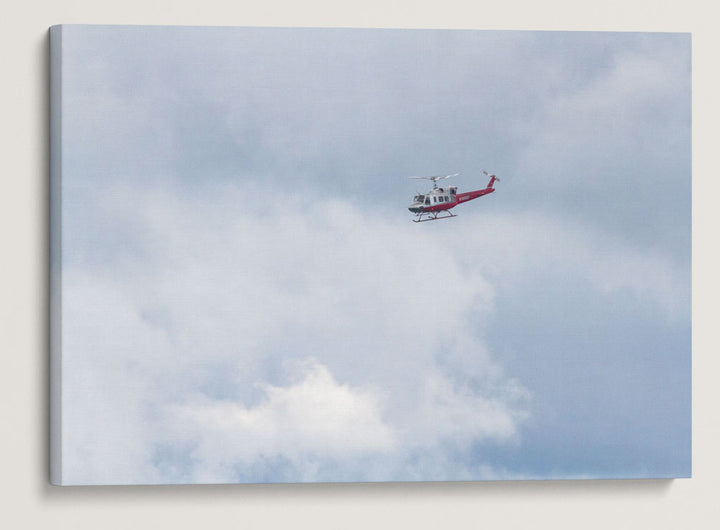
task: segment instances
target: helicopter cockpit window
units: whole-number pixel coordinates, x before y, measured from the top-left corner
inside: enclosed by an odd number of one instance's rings
[[[430,204],[430,197],[426,197],[425,200],[425,204],[428,205]]]

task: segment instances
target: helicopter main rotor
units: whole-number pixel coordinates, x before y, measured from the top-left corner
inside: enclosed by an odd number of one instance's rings
[[[412,176],[407,178],[414,179],[420,179],[431,180],[433,183],[433,189],[438,189],[437,181],[445,179],[459,175],[459,172],[454,174],[447,175],[441,176]]]

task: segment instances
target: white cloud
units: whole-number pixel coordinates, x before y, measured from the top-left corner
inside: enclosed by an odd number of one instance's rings
[[[195,463],[193,470],[193,482],[234,482],[258,461],[284,459],[289,467],[302,469],[305,462],[315,460],[338,462],[345,460],[353,461],[369,454],[393,452],[396,443],[392,429],[383,422],[378,397],[369,391],[338,384],[323,364],[308,363],[301,371],[305,373],[301,380],[286,387],[263,385],[262,390],[265,395],[261,402],[251,408],[235,401],[211,400],[203,396],[174,408],[165,422],[173,436],[172,442],[193,447],[191,457]],[[296,479],[313,479],[298,472]]]
[[[539,173],[543,176],[542,185],[544,190],[582,185],[586,192],[618,191],[616,186],[629,186],[640,172],[657,172],[642,179],[647,184],[657,186],[688,179],[689,148],[690,116],[690,60],[688,47],[653,41],[646,49],[635,47],[616,53],[608,66],[591,68],[578,82],[578,73],[564,63],[561,74],[529,120],[528,145],[523,149],[518,174],[531,175]]]
[[[483,231],[467,237],[460,229],[449,234],[454,244],[463,245],[472,261],[461,259],[464,266],[475,265],[497,289],[502,286],[504,293],[515,295],[524,290],[528,282],[552,282],[574,280],[586,282],[599,295],[616,296],[624,293],[650,308],[669,322],[676,323],[689,317],[690,305],[689,270],[689,256],[676,256],[653,247],[643,248],[623,240],[621,236],[579,223],[577,219],[558,216],[553,218],[535,213],[497,213],[467,212],[469,224],[483,226]]]
[[[492,311],[493,291],[481,275],[461,267],[452,249],[441,243],[436,252],[424,232],[401,216],[398,222],[369,218],[357,207],[341,201],[307,205],[291,195],[275,197],[262,214],[244,206],[249,191],[225,186],[204,200],[188,199],[169,189],[142,191],[118,188],[106,194],[101,208],[89,214],[96,223],[94,235],[68,222],[70,232],[79,235],[65,271],[65,462],[66,480],[75,483],[270,480],[374,480],[413,477],[410,461],[452,460],[446,477],[466,473],[466,458],[476,443],[515,441],[528,394],[490,357],[476,326]],[[101,237],[115,225],[127,228],[121,241]]]
[[[360,208],[341,200],[309,205],[290,193],[261,206],[244,202],[254,189],[216,188],[202,200],[190,199],[167,188],[142,191],[118,188],[106,195],[102,210],[92,212],[97,231],[76,239],[64,278],[65,477],[70,483],[215,482],[282,480],[409,480],[481,478],[486,464],[470,456],[478,444],[518,443],[530,396],[488,351],[482,336],[483,321],[493,314],[494,285],[506,295],[519,296],[525,282],[546,281],[549,276],[584,280],[601,295],[627,291],[672,319],[686,314],[682,270],[669,258],[632,248],[600,232],[531,215],[466,213],[452,224],[415,225],[402,217],[383,219],[365,216]],[[104,227],[130,226],[122,243],[101,237]],[[467,234],[467,222],[484,229]]]

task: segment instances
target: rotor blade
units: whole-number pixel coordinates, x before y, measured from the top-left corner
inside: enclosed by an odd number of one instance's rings
[[[439,176],[431,177],[435,180],[440,180],[445,179],[459,175],[459,173],[454,173],[456,174],[452,174],[443,176]]]
[[[452,177],[459,175],[459,173],[454,173],[456,174],[446,175],[424,176],[413,176],[407,178],[414,179],[425,179],[435,181]]]

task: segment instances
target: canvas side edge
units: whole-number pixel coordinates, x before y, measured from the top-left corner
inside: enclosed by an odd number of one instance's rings
[[[50,370],[50,429],[50,482],[55,485],[63,485],[62,468],[62,318],[62,239],[61,235],[62,205],[61,197],[62,185],[62,26],[53,26],[49,29],[50,81],[49,93],[50,101],[49,131],[50,161],[50,173],[49,177],[50,197],[49,233],[50,245],[49,282]]]

